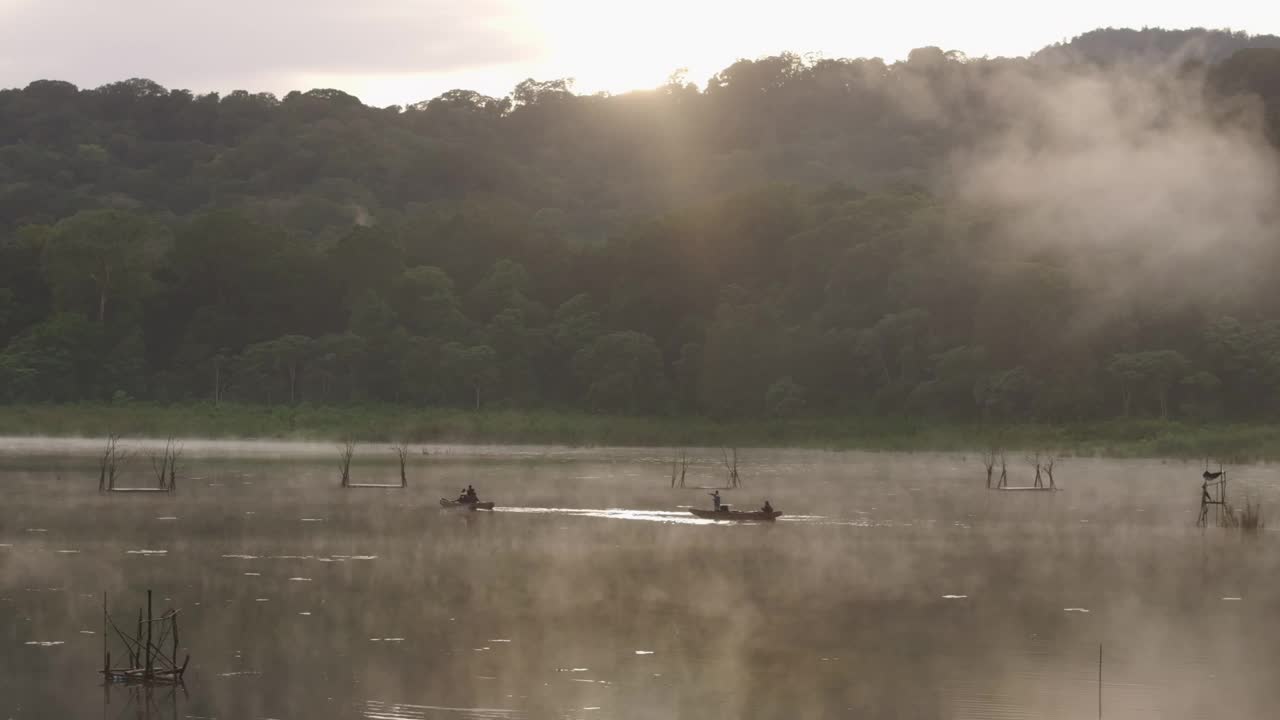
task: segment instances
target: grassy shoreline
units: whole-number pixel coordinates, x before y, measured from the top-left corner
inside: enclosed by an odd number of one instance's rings
[[[1021,424],[999,427],[903,418],[827,417],[722,422],[698,417],[624,417],[549,410],[497,410],[474,412],[444,408],[416,409],[390,405],[334,406],[277,406],[189,404],[159,405],[133,403],[125,405],[0,405],[0,435],[85,437],[115,432],[131,436],[164,436],[332,440],[349,436],[361,441],[401,439],[411,442],[546,444],[578,446],[695,446],[784,447],[902,451],[963,451],[988,447],[994,440],[1007,450],[1046,449],[1066,454],[1129,457],[1218,458],[1229,461],[1280,459],[1280,425],[1250,424],[1197,425],[1146,419],[1115,420],[1063,425]]]

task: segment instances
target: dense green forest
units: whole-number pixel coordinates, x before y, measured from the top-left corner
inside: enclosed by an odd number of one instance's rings
[[[391,402],[412,406],[564,408],[627,414],[697,414],[718,417],[906,414],[923,417],[1058,421],[1141,415],[1248,420],[1280,417],[1280,230],[1274,169],[1280,133],[1280,39],[1209,31],[1104,30],[1025,58],[983,60],[923,47],[903,61],[811,59],[789,54],[735,63],[698,88],[677,73],[662,89],[614,96],[574,94],[570,80],[526,81],[503,99],[460,90],[408,107],[373,108],[338,90],[198,95],[134,79],[90,90],[44,79],[0,96],[0,402],[228,401],[269,404]]]

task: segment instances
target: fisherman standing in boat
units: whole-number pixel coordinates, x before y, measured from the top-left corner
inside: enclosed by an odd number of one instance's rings
[[[709,495],[712,497],[713,501],[714,510],[718,513],[721,509],[721,499],[718,490]]]

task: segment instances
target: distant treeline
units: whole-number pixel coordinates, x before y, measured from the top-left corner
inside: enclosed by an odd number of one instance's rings
[[[957,199],[944,181],[949,159],[1009,125],[995,89],[1008,72],[1033,80],[1072,68],[1162,59],[1199,84],[1216,123],[1258,123],[1257,136],[1280,140],[1280,39],[1202,32],[1101,30],[1027,59],[976,60],[924,47],[899,64],[870,60],[805,60],[793,54],[734,63],[700,89],[675,76],[663,89],[611,97],[574,95],[569,81],[525,81],[504,99],[459,90],[410,107],[372,108],[337,90],[268,94],[195,95],[137,79],[89,90],[45,80],[0,96],[0,402],[138,400],[285,404],[390,402],[416,406],[567,408],[625,414],[702,414],[720,417],[897,414],[1008,421],[1094,419],[1130,414],[1246,419],[1280,416],[1280,287],[1197,295],[1191,305],[1138,295],[1100,316],[1078,259],[1046,247],[1012,258],[999,212]],[[1249,263],[1280,276],[1280,233]]]

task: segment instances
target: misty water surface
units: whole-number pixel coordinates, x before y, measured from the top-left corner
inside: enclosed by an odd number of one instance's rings
[[[726,501],[747,508],[768,499],[787,515],[775,525],[718,525],[689,518],[678,506],[709,503],[705,490],[670,490],[667,451],[446,447],[413,456],[408,490],[343,490],[338,487],[335,449],[327,445],[187,443],[185,477],[173,496],[98,495],[95,443],[6,440],[0,454],[0,718],[102,717],[100,593],[123,618],[135,613],[151,587],[160,606],[182,608],[184,651],[193,655],[185,694],[155,693],[161,717],[220,718],[1096,718],[1098,644],[1104,644],[1104,711],[1107,718],[1273,717],[1280,702],[1276,532],[1249,540],[1195,527],[1199,464],[1068,459],[1056,470],[1061,493],[988,493],[976,456],[742,451],[743,490],[724,492]],[[1280,488],[1274,468],[1232,467],[1232,490],[1276,507]],[[501,507],[494,513],[442,512],[436,502],[470,482]],[[388,449],[369,446],[353,475],[356,482],[394,482],[397,472]],[[720,484],[719,452],[703,451],[690,469],[689,484]],[[112,689],[106,717],[135,716],[126,690]],[[140,458],[124,478],[148,485],[148,466]],[[1011,458],[1015,482],[1031,472]]]

